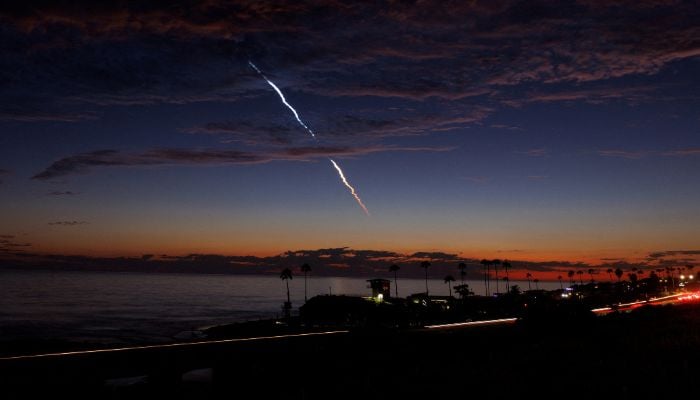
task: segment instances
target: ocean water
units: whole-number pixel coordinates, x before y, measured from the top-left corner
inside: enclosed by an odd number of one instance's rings
[[[62,271],[58,272],[7,270],[0,269],[0,341],[12,341],[20,339],[51,339],[103,343],[134,343],[170,341],[191,331],[214,325],[278,317],[286,297],[285,283],[276,276],[263,276],[86,272]],[[308,276],[308,297],[327,293],[365,296],[370,294],[365,278],[314,277]],[[295,310],[304,303],[304,277],[297,275],[289,282],[291,299]],[[403,279],[398,277],[399,296],[425,291],[425,281],[420,279]],[[449,287],[441,280],[429,280],[431,294],[446,295]],[[466,281],[477,294],[483,294],[483,281]],[[540,289],[555,289],[560,285],[556,282],[539,282]],[[527,282],[511,282],[527,289]]]

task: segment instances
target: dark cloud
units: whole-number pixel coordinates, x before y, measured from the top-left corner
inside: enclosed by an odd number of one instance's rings
[[[653,252],[648,255],[649,258],[654,259],[680,255],[700,255],[700,250],[672,250],[670,251],[665,251]]]
[[[31,247],[31,243],[22,242],[18,242],[15,235],[10,235],[4,234],[0,236],[0,255],[5,255],[9,254],[22,253],[24,252],[24,248]]]
[[[85,221],[79,221],[74,220],[70,221],[59,221],[49,222],[48,225],[55,226],[74,226],[87,224],[87,222]]]
[[[332,156],[343,158],[381,152],[432,151],[449,151],[453,149],[444,147],[403,147],[393,146],[347,147],[316,146],[318,147],[293,147],[267,152],[251,152],[232,150],[200,150],[178,149],[158,149],[136,154],[127,154],[112,150],[102,150],[70,156],[56,161],[43,171],[35,175],[31,179],[44,180],[52,179],[73,174],[85,173],[96,167],[121,166],[145,166],[168,165],[207,165],[250,164],[265,163],[273,161],[309,161],[314,159]]]
[[[79,193],[71,191],[54,191],[47,193],[47,195],[52,196],[71,196],[78,195]]]
[[[250,58],[283,87],[323,95],[393,97],[407,100],[442,99],[458,102],[464,111],[478,103],[515,104],[530,101],[606,101],[619,98],[638,100],[649,94],[630,91],[616,93],[585,85],[628,77],[654,75],[672,63],[700,56],[700,9],[694,1],[597,2],[584,0],[556,2],[511,0],[496,2],[430,1],[398,3],[343,3],[332,0],[265,2],[233,2],[212,0],[204,2],[175,1],[162,8],[162,3],[112,2],[99,6],[92,2],[4,2],[0,9],[0,79],[4,104],[16,104],[14,112],[0,111],[18,120],[61,118],[80,119],[83,113],[70,117],[58,117],[81,105],[176,103],[237,100],[265,86],[245,64]],[[527,91],[529,83],[570,86],[577,90]],[[37,114],[40,102],[51,101],[52,110]],[[504,90],[518,86],[524,90]]]

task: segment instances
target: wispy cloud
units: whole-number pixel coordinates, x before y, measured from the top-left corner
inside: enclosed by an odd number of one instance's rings
[[[682,149],[667,151],[662,153],[663,155],[668,156],[675,156],[679,157],[690,156],[700,156],[700,148],[685,148],[687,149]]]
[[[52,191],[46,194],[49,196],[71,196],[78,195],[79,193],[71,191]]]
[[[353,147],[340,147],[318,146],[316,147],[294,147],[268,152],[252,152],[232,150],[221,150],[157,149],[139,153],[124,153],[114,150],[100,150],[71,156],[58,160],[41,172],[35,175],[31,179],[47,180],[79,173],[85,173],[96,167],[179,165],[200,165],[253,164],[265,163],[275,161],[309,161],[327,156],[346,157],[352,157],[383,152],[437,152],[452,151],[452,147],[410,147],[388,146]]]
[[[461,179],[477,184],[481,184],[489,182],[491,178],[483,176],[465,176]]]
[[[542,148],[534,148],[536,149],[531,149],[523,151],[516,151],[517,154],[521,154],[533,157],[542,157],[548,155],[548,151],[546,149]]]
[[[59,221],[49,222],[48,225],[55,226],[71,226],[84,225],[89,223],[85,221],[81,221],[71,220],[69,221]]]
[[[623,158],[628,159],[640,159],[650,154],[650,152],[646,151],[640,151],[618,150],[599,150],[598,153],[600,156],[609,157]]]

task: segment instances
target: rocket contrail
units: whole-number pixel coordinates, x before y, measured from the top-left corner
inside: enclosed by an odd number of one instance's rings
[[[262,73],[262,72],[253,62],[249,60],[249,65],[273,88],[279,96],[283,104],[291,110],[299,124],[311,134],[314,139],[318,140],[315,134],[301,119],[297,112],[292,105],[287,102],[285,97],[280,89]],[[368,216],[370,215],[369,211],[361,199],[352,185],[347,180],[341,168],[334,160],[329,157],[329,160],[337,171],[343,183],[348,189],[359,205]]]
[[[249,60],[249,64],[273,89],[276,91],[284,105],[285,105],[291,110],[295,117],[298,122],[309,132],[314,139],[316,139],[316,136],[312,130],[302,121],[297,112],[286,100],[286,98],[278,87],[264,75],[258,67]]]
[[[336,163],[333,159],[329,158],[330,161],[333,165],[337,171],[341,179],[344,184],[350,191],[352,195],[366,214],[369,216],[370,214],[368,210],[364,204],[361,199],[357,194],[353,186],[349,184],[342,170]]]

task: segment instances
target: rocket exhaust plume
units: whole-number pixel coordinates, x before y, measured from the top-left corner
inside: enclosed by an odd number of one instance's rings
[[[285,106],[290,109],[299,124],[316,140],[318,140],[315,134],[301,119],[299,115],[292,105],[287,102],[285,97],[281,90],[271,81],[265,76],[262,72],[253,62],[249,60],[248,63],[276,92]],[[348,189],[356,201],[363,210],[368,217],[370,214],[367,208],[352,185],[347,180],[341,168],[333,159],[329,158],[329,160],[337,171],[343,183]]]
[[[249,65],[274,89],[279,96],[283,104],[291,110],[299,124],[309,132],[314,139],[316,139],[316,136],[312,130],[302,121],[297,112],[286,100],[286,98],[278,87],[264,75],[258,67],[249,60]]]
[[[352,195],[363,210],[368,216],[370,215],[369,211],[364,204],[361,199],[357,194],[353,186],[349,184],[342,170],[333,159],[329,158],[330,161],[333,165],[337,171],[341,179],[344,184],[350,191]]]

